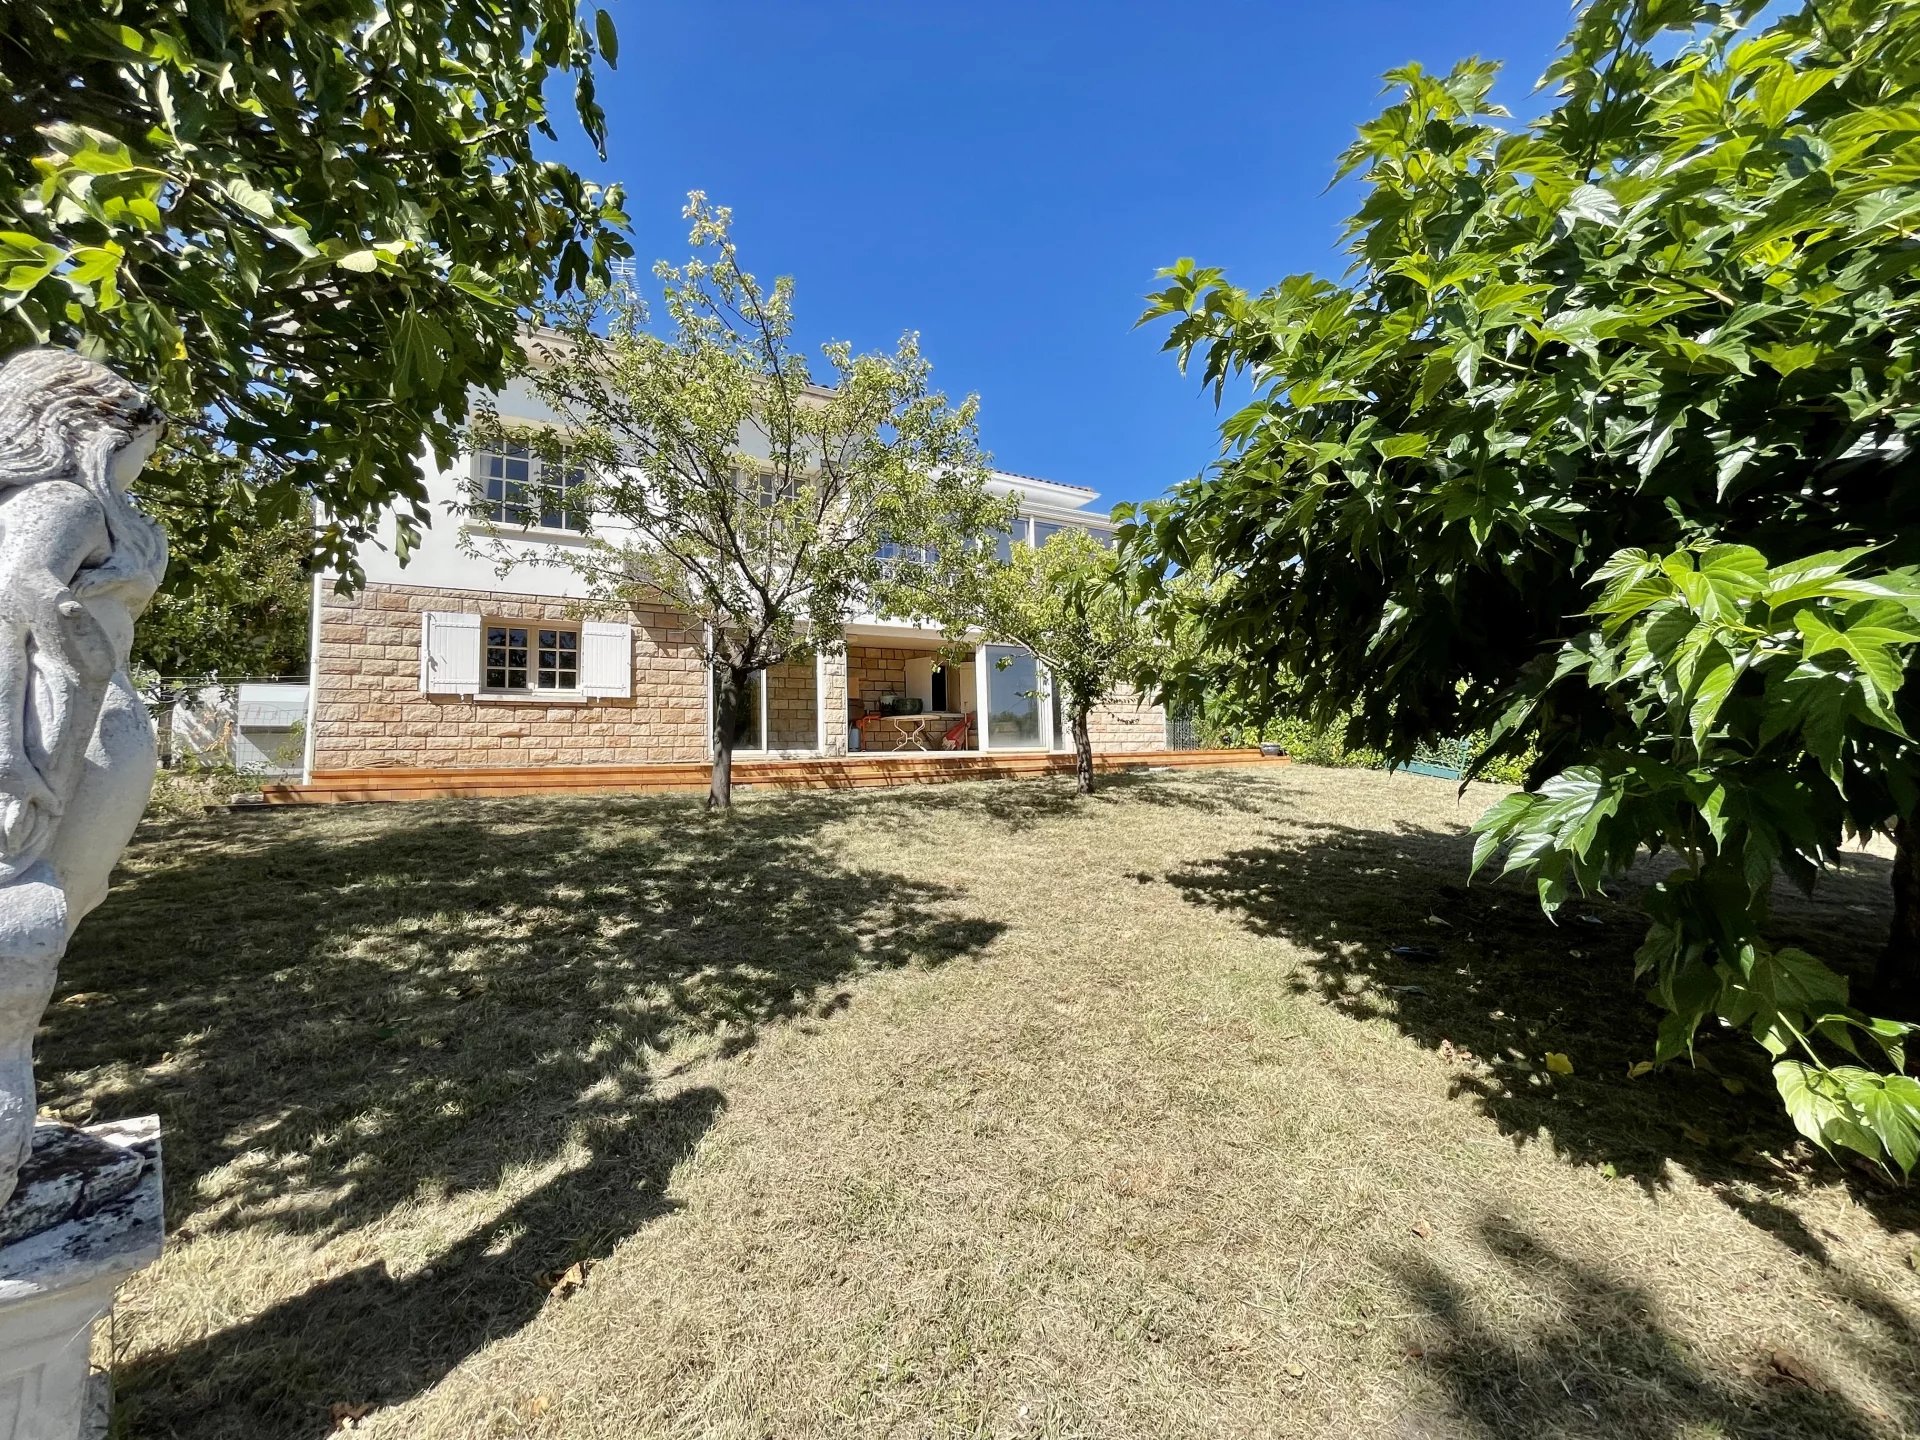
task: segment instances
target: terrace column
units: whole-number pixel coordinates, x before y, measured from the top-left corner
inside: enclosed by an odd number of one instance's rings
[[[848,655],[844,647],[834,654],[821,653],[816,658],[818,682],[817,691],[820,698],[820,750],[824,756],[842,757],[848,753]]]

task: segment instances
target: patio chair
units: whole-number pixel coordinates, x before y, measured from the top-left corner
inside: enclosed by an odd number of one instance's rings
[[[971,749],[969,742],[971,730],[975,722],[976,712],[969,712],[942,734],[941,749]]]

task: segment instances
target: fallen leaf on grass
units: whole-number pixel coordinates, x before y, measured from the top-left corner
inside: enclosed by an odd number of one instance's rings
[[[565,1299],[584,1287],[594,1263],[583,1259],[560,1271],[544,1272],[539,1277],[540,1282],[552,1298]]]
[[[1548,1052],[1545,1057],[1545,1063],[1548,1070],[1555,1075],[1564,1076],[1571,1076],[1574,1072],[1574,1065],[1568,1056],[1560,1052]]]
[[[1824,1392],[1827,1388],[1804,1362],[1787,1350],[1776,1348],[1769,1353],[1767,1361],[1775,1379]]]
[[[1285,1366],[1285,1371],[1288,1376],[1295,1379],[1303,1378],[1306,1373],[1305,1367],[1297,1363],[1291,1363]]]
[[[357,1430],[360,1422],[376,1408],[371,1403],[351,1404],[344,1402],[334,1402],[329,1408],[329,1417],[331,1422],[330,1435]]]
[[[1417,1238],[1424,1239],[1430,1238],[1433,1232],[1431,1226],[1428,1222],[1421,1220],[1414,1223],[1411,1227],[1411,1234]]]
[[[1634,1063],[1628,1068],[1627,1079],[1637,1079],[1653,1071],[1655,1067],[1654,1062],[1647,1060],[1641,1060]]]

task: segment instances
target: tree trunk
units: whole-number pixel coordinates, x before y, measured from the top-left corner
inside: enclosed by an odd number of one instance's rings
[[[1071,725],[1075,750],[1077,792],[1082,795],[1093,794],[1094,784],[1093,756],[1088,725],[1088,714],[1085,708],[1075,707],[1072,714]]]
[[[744,699],[746,673],[728,667],[719,671],[717,677],[713,752],[707,809],[731,808],[732,764],[738,716]]]
[[[1871,1009],[1882,1017],[1909,1021],[1920,1020],[1920,836],[1912,819],[1902,817],[1894,827],[1895,854],[1891,874],[1894,909],[1889,935],[1875,971]]]

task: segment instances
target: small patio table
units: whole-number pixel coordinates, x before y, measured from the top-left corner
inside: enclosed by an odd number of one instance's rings
[[[964,717],[956,713],[940,711],[909,715],[869,715],[862,720],[863,733],[868,726],[878,730],[884,728],[893,730],[892,743],[884,747],[895,752],[912,749],[925,751],[936,749],[941,738],[952,725]]]

